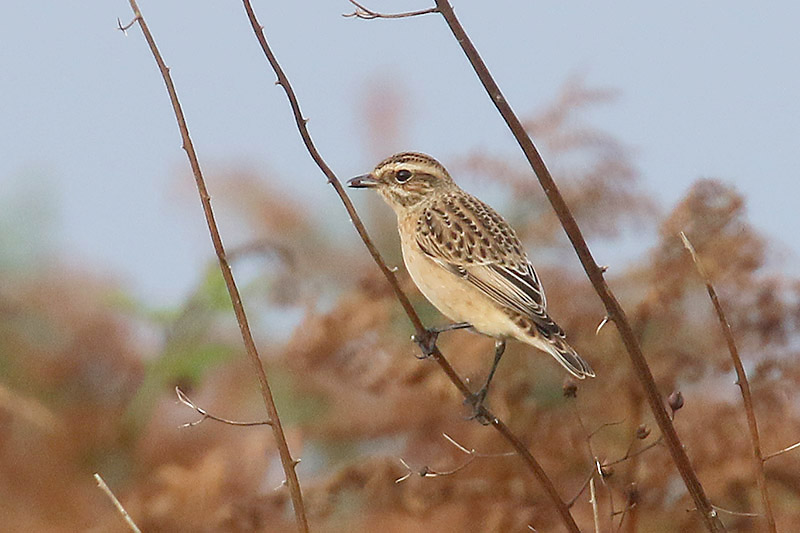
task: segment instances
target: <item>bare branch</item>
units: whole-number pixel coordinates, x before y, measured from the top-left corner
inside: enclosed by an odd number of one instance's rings
[[[749,430],[757,482],[769,531],[775,533],[777,530],[766,483],[766,478],[758,428],[752,401],[751,391],[744,367],[739,354],[731,328],[715,290],[706,272],[701,263],[696,251],[683,231],[680,235],[684,245],[689,252],[700,276],[703,280],[721,326],[737,376],[737,383],[740,389],[742,397]]]
[[[474,448],[468,449],[460,444],[451,437],[445,433],[443,433],[444,438],[464,453],[471,456],[482,458],[505,457],[509,457],[515,455],[515,452],[508,452],[494,453],[490,454],[482,453],[477,452]]]
[[[757,513],[741,512],[734,511],[723,508],[716,505],[713,505],[714,510],[723,513],[735,516],[746,517],[753,517],[753,518],[761,516],[761,515]]]
[[[464,469],[477,458],[509,457],[516,455],[516,452],[511,452],[488,454],[478,452],[474,449],[468,449],[460,444],[447,434],[443,433],[444,438],[464,453],[469,456],[467,460],[459,466],[447,471],[436,471],[425,466],[416,473],[421,477],[439,477],[452,475]],[[400,461],[409,472],[394,482],[399,483],[409,478],[414,472],[404,460],[400,457]]]
[[[134,17],[134,18],[131,22],[124,26],[122,25],[121,21],[118,17],[117,19],[118,25],[117,29],[127,36],[127,30],[131,27],[138,21],[138,17]]]
[[[778,456],[796,449],[800,447],[800,442],[795,443],[783,449],[766,455],[763,458],[764,461],[771,459]]]
[[[111,501],[131,531],[135,533],[142,533],[129,514],[122,505],[121,503],[113,493],[104,480],[98,473],[94,473],[93,475],[98,486],[107,496]]]
[[[620,531],[624,523],[626,517],[629,511],[635,508],[638,502],[634,498],[634,493],[629,491],[627,494],[626,503],[625,507],[620,511],[612,513],[612,527],[613,525],[613,517],[620,514],[620,520],[617,526],[616,531]]]
[[[577,493],[576,493],[574,497],[567,501],[567,506],[572,507],[578,499],[583,493],[586,489],[593,478],[595,471],[594,466],[590,471],[588,476]]]
[[[253,426],[272,425],[270,420],[247,422],[235,421],[223,418],[209,413],[204,409],[196,405],[180,388],[176,386],[175,390],[178,397],[178,401],[191,408],[201,415],[201,419],[183,424],[179,427],[193,427],[199,425],[207,419],[214,420],[228,425],[249,427]]]
[[[619,421],[609,422],[605,422],[601,424],[594,430],[587,435],[587,439],[593,438],[597,433],[606,428],[620,425],[626,421],[624,419]],[[581,419],[581,424],[583,427],[583,423]]]
[[[633,457],[637,456],[657,446],[663,442],[663,436],[660,436],[658,439],[634,452],[630,452],[630,447],[628,452],[621,458],[608,462],[602,464],[603,467],[610,467],[628,460]]]
[[[296,96],[289,81],[268,44],[262,26],[255,15],[250,0],[242,0],[255,35],[266,57],[277,77],[277,84],[283,88],[289,101],[298,130],[309,153],[335,190],[346,210],[351,221],[375,262],[389,283],[415,330],[415,337],[420,347],[432,345],[433,349],[430,355],[466,399],[471,398],[472,393],[435,344],[429,342],[430,333],[424,326],[419,316],[402,290],[393,271],[388,267],[369,236],[362,222],[339,180],[318,152],[307,128],[306,120],[303,116]],[[571,515],[569,509],[561,498],[552,481],[524,443],[499,419],[482,405],[477,415],[479,419],[486,420],[510,444],[539,482],[556,508],[562,521],[570,532],[577,533],[579,529]]]
[[[590,497],[590,501],[592,509],[593,520],[595,533],[599,533],[600,529],[599,522],[599,511],[597,501],[594,476],[592,476],[589,481]]]
[[[760,514],[756,513],[743,512],[730,510],[720,507],[716,505],[712,505],[713,510],[720,513],[728,514],[734,516],[746,517],[755,518],[761,516]],[[694,512],[697,510],[694,508],[690,509],[687,509],[687,512]]]
[[[452,475],[462,470],[474,461],[477,456],[472,454],[465,462],[449,471],[436,471],[424,465],[417,474],[421,477],[439,477]],[[400,457],[400,462],[408,469],[408,473],[395,481],[395,483],[399,483],[409,478],[414,472],[406,462]]]
[[[303,532],[309,531],[301,490],[295,469],[295,463],[290,453],[264,368],[259,357],[237,286],[230,267],[213,212],[209,195],[178,96],[168,68],[163,59],[135,0],[129,0],[136,21],[140,27],[161,74],[167,90],[180,131],[184,149],[191,165],[207,225],[234,311],[246,351],[258,377],[262,399],[265,405],[283,469],[287,479],[298,529]]]
[[[435,7],[416,11],[393,14],[386,14],[377,12],[367,8],[354,0],[349,0],[356,8],[353,13],[341,15],[346,18],[357,18],[367,20],[382,18],[383,19],[396,19],[413,17],[438,12],[438,8]]]

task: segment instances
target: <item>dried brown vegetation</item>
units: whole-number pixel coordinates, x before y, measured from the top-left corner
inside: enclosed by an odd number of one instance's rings
[[[0,293],[0,494],[3,527],[15,531],[127,531],[90,476],[100,470],[143,531],[294,531],[288,496],[269,429],[231,427],[208,420],[192,428],[179,427],[198,415],[175,401],[174,386],[181,385],[198,405],[233,419],[263,419],[250,368],[244,360],[219,275],[212,269],[183,307],[164,314],[122,297],[119,287],[61,268],[22,274],[7,272]],[[430,361],[418,361],[409,326],[385,281],[348,234],[347,220],[331,227],[299,200],[289,201],[261,177],[234,172],[229,202],[236,202],[254,245],[231,250],[233,264],[253,251],[265,251],[260,277],[244,286],[276,398],[293,452],[303,460],[298,469],[313,531],[555,531],[561,526],[539,487],[495,433],[469,420],[460,395]],[[744,199],[721,180],[699,180],[665,216],[655,215],[658,202],[638,185],[635,168],[616,139],[580,125],[578,110],[601,94],[571,83],[552,107],[532,117],[525,126],[547,145],[575,215],[598,241],[648,226],[657,237],[650,252],[624,270],[613,265],[607,276],[627,307],[662,394],[680,389],[686,403],[675,414],[675,424],[708,496],[718,507],[742,513],[760,511],[744,417],[725,345],[703,287],[677,234],[686,231],[726,306],[749,375],[764,448],[768,454],[799,440],[797,341],[800,284],[771,268],[769,243],[747,223]],[[462,172],[514,193],[500,209],[514,220],[545,282],[552,311],[598,372],[598,379],[578,385],[576,397],[564,396],[562,371],[548,358],[516,343],[509,347],[490,396],[491,407],[532,448],[565,499],[577,496],[571,512],[581,527],[590,530],[594,521],[586,481],[598,463],[608,464],[595,479],[600,526],[605,530],[642,531],[699,531],[701,527],[649,415],[612,327],[594,334],[604,312],[576,263],[568,260],[555,222],[525,168],[509,166],[502,158],[474,150],[450,159]],[[767,479],[780,531],[800,531],[800,451],[768,460]],[[481,382],[491,360],[492,340],[461,331],[443,334],[439,343],[461,374]],[[385,228],[377,242],[398,263],[390,211],[375,208],[375,227]],[[759,517],[721,514],[730,531],[757,531]],[[402,272],[401,280],[430,324],[442,323]],[[443,433],[477,454],[473,458],[444,437]]]

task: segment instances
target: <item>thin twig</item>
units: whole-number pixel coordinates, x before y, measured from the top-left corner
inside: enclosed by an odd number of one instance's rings
[[[249,0],[242,0],[255,35],[266,57],[277,77],[277,84],[283,88],[289,101],[300,135],[310,155],[335,190],[346,210],[354,227],[374,260],[389,283],[414,328],[417,341],[420,346],[433,344],[431,357],[440,367],[465,398],[470,398],[472,393],[435,344],[428,342],[430,336],[408,298],[402,290],[393,271],[388,267],[370,238],[362,222],[339,180],[318,152],[307,128],[307,121],[303,116],[296,96],[289,81],[268,44],[263,29],[256,16]],[[542,486],[556,508],[561,519],[568,530],[575,533],[579,530],[567,506],[561,498],[552,481],[522,441],[499,419],[486,408],[482,406],[478,414],[480,418],[488,421],[514,449]]]
[[[610,462],[606,462],[602,464],[603,468],[608,467],[624,462],[649,450],[655,447],[660,444],[663,440],[663,436],[660,436],[658,439],[634,452],[626,453],[623,457]]]
[[[346,18],[357,18],[366,20],[370,20],[379,18],[386,19],[396,19],[413,17],[438,12],[438,8],[430,8],[416,11],[391,14],[385,14],[377,12],[367,8],[354,0],[349,0],[357,9],[352,13],[341,15]]]
[[[705,285],[721,326],[737,376],[737,383],[741,392],[749,430],[757,482],[761,498],[768,529],[772,533],[777,533],[776,525],[768,492],[764,467],[764,460],[760,444],[760,438],[749,384],[744,367],[739,354],[731,328],[715,290],[700,260],[696,251],[684,232],[679,232],[684,245],[691,255],[697,270]]]
[[[592,476],[589,481],[590,497],[590,501],[592,509],[593,520],[595,533],[599,533],[600,529],[599,522],[599,510],[597,502],[594,476]]]
[[[452,475],[462,470],[474,461],[477,456],[471,455],[465,462],[450,470],[446,471],[436,471],[426,466],[422,467],[419,472],[415,472],[421,477],[439,477]],[[395,481],[395,483],[399,483],[409,478],[414,472],[404,459],[399,458],[400,461],[408,471],[408,473]]]
[[[130,22],[126,25],[123,26],[120,19],[118,17],[117,19],[118,25],[117,29],[127,36],[127,30],[131,27],[136,23],[138,19],[136,18],[135,18]]]
[[[798,448],[800,448],[800,442],[798,442],[785,448],[781,450],[765,455],[763,458],[764,461],[768,460],[781,455],[785,453],[789,452]]]
[[[620,515],[620,520],[618,525],[615,531],[619,531],[621,530],[628,512],[633,509],[636,505],[636,503],[632,503],[626,500],[626,506],[620,511],[615,513]],[[612,527],[613,525],[613,514],[612,516]]]
[[[735,516],[755,518],[761,516],[757,513],[742,512],[729,510],[718,506],[713,504],[713,508],[719,512]]]
[[[295,468],[298,462],[292,458],[277,411],[264,368],[259,357],[237,286],[230,267],[213,212],[210,198],[177,94],[167,66],[162,57],[135,0],[129,0],[131,8],[157,64],[167,89],[180,131],[184,149],[191,165],[206,221],[221,270],[234,310],[246,351],[258,377],[262,398],[265,405],[280,458],[288,485],[298,530],[302,532],[308,532],[308,525],[299,482]]]
[[[606,482],[606,478],[611,475],[612,471],[608,467],[604,466],[595,452],[593,447],[592,440],[595,435],[603,429],[621,424],[624,420],[613,422],[606,422],[601,424],[591,432],[587,432],[586,426],[576,405],[573,402],[572,406],[580,426],[585,436],[587,447],[594,462],[594,466],[588,480],[590,488],[590,502],[592,502],[593,513],[598,514],[595,486],[595,472],[598,476],[606,490],[607,488],[609,504],[611,511],[611,521],[613,525],[614,507],[614,499],[612,490]],[[599,519],[595,516],[595,530],[599,531]],[[578,494],[579,495],[585,490],[586,484],[581,489]]]
[[[718,512],[735,516],[754,518],[761,516],[760,514],[756,513],[743,512],[730,510],[720,507],[716,505],[712,505],[713,509]],[[695,512],[697,508],[687,509],[687,512]]]
[[[185,423],[180,426],[184,428],[197,426],[207,419],[214,420],[228,425],[249,427],[254,426],[272,425],[270,420],[246,422],[236,421],[227,419],[208,413],[205,409],[198,406],[176,385],[175,389],[178,399],[178,401],[191,408],[201,415],[201,418],[192,422]]]
[[[417,473],[421,477],[439,477],[452,475],[464,469],[477,458],[484,458],[507,457],[516,455],[516,452],[493,453],[493,454],[480,453],[474,449],[468,449],[460,444],[447,434],[443,433],[444,438],[468,456],[468,460],[448,471],[436,471],[426,466],[422,467]],[[407,474],[395,480],[395,484],[406,480],[415,473],[403,458],[398,458],[404,467],[408,470]]]
[[[595,468],[593,467],[590,471],[588,476],[577,493],[576,493],[574,497],[567,501],[567,506],[572,507],[578,499],[581,496],[588,486],[590,481],[592,480],[595,473]]]
[[[661,396],[638,341],[623,309],[604,279],[604,269],[595,262],[579,227],[538,151],[518,118],[506,100],[482,59],[460,23],[447,0],[435,0],[436,5],[465,54],[492,101],[507,124],[527,158],[577,254],[583,267],[606,309],[606,314],[616,325],[655,418],[664,437],[675,464],[708,530],[713,532],[724,531],[724,527],[708,500],[663,404]]]
[[[94,478],[98,486],[107,496],[112,502],[118,512],[131,530],[135,533],[141,533],[139,528],[117,498],[113,493],[104,480],[98,473],[94,473]]]
[[[515,452],[484,453],[477,452],[474,448],[468,449],[459,443],[454,439],[445,433],[442,433],[443,437],[449,442],[465,454],[473,457],[484,458],[488,458],[509,457],[515,455]]]

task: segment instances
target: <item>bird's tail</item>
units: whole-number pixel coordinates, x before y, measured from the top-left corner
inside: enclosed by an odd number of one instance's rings
[[[563,338],[558,336],[548,339],[544,335],[540,335],[541,343],[537,343],[536,346],[550,354],[575,377],[582,380],[586,377],[595,377],[595,372],[591,367]]]
[[[566,341],[564,332],[548,315],[543,316],[534,321],[527,317],[517,316],[515,321],[525,332],[524,338],[519,339],[551,355],[576,378],[581,379],[588,377],[595,377],[595,372],[591,367]]]

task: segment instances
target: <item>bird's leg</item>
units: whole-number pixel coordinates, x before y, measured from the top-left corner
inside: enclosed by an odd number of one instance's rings
[[[423,358],[429,357],[433,354],[439,334],[443,332],[460,329],[464,329],[472,327],[471,323],[463,322],[457,322],[444,326],[428,328],[422,336],[414,335],[412,336],[412,340],[418,344],[423,353]]]
[[[477,393],[472,394],[467,403],[472,405],[474,413],[472,418],[478,419],[482,423],[489,424],[483,412],[483,403],[487,394],[490,383],[496,371],[506,347],[506,341],[502,339],[498,339],[495,343],[495,354],[493,363],[485,383]]]

